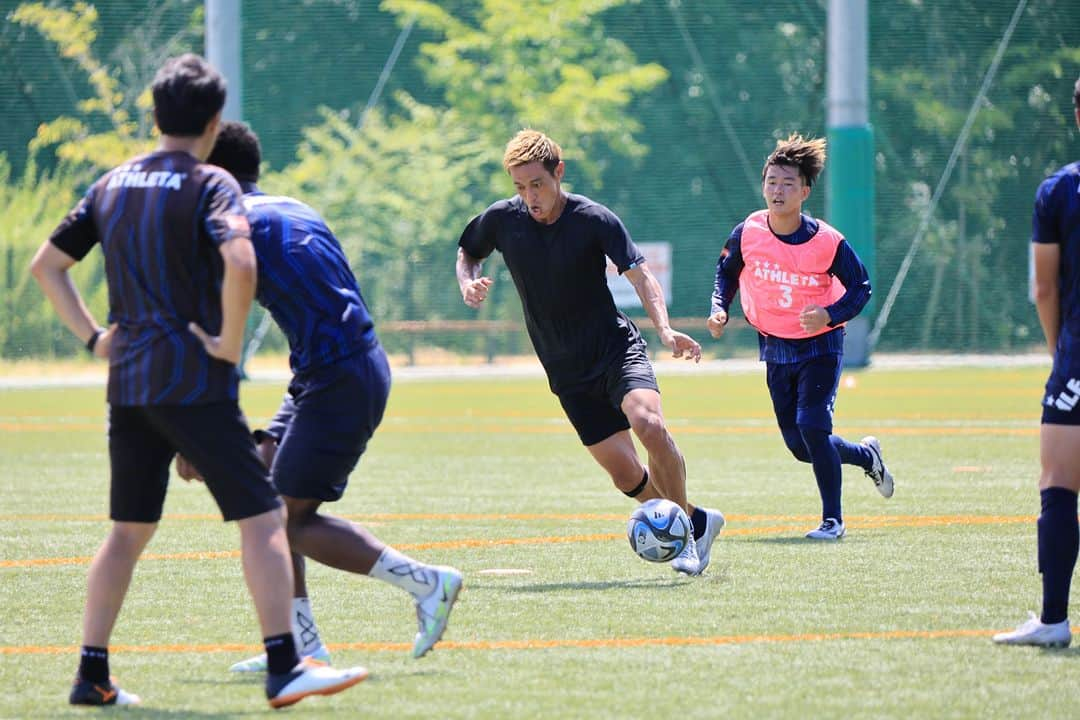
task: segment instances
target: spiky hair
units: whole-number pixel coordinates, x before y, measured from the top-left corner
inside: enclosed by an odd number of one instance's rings
[[[795,167],[808,186],[812,185],[823,169],[826,158],[826,141],[822,138],[805,139],[801,134],[793,133],[785,140],[778,140],[776,147],[767,159],[762,171],[762,181],[764,179],[769,167],[773,165]]]

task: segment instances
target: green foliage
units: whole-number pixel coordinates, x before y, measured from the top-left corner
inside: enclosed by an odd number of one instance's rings
[[[453,274],[453,254],[445,246],[447,226],[475,210],[471,192],[487,159],[487,147],[479,141],[457,111],[428,106],[401,92],[395,99],[400,115],[374,110],[366,116],[363,127],[356,127],[348,114],[322,109],[323,123],[305,130],[305,140],[298,153],[298,161],[283,172],[268,176],[265,184],[313,201],[327,218],[362,280],[365,295],[376,309],[376,317],[389,320],[423,316],[432,320],[443,316],[458,294]]]
[[[470,121],[493,148],[501,148],[515,129],[532,126],[549,134],[561,144],[568,158],[585,170],[592,184],[599,185],[605,163],[599,148],[604,147],[618,155],[641,158],[649,149],[637,138],[643,126],[627,109],[635,97],[649,92],[668,78],[668,71],[657,63],[638,64],[629,47],[608,32],[601,16],[613,8],[629,4],[628,0],[572,0],[524,4],[510,0],[489,0],[461,3],[458,12],[444,9],[445,4],[421,0],[384,0],[382,7],[398,16],[400,23],[414,18],[419,25],[435,33],[439,41],[423,43],[420,50],[428,83],[443,90],[447,103]],[[501,191],[506,184],[497,180],[492,184]]]
[[[194,29],[190,26],[162,44],[154,58],[141,58],[133,42],[129,41],[124,60],[112,66],[100,61],[93,47],[98,34],[99,16],[96,7],[80,0],[67,9],[36,2],[21,4],[10,16],[14,23],[34,28],[55,46],[59,56],[74,63],[84,76],[92,95],[76,103],[77,117],[63,115],[40,125],[29,145],[31,155],[51,147],[60,161],[103,170],[119,164],[132,156],[150,150],[153,145],[152,101],[148,87],[147,68],[154,70],[167,55],[183,51]],[[156,7],[152,5],[147,9],[144,26],[136,33],[153,41],[156,34]],[[136,80],[134,84],[122,83],[122,67]],[[203,10],[199,7],[190,13],[194,23],[201,21]],[[143,59],[151,61],[133,67],[130,60]]]
[[[30,262],[39,245],[46,239],[59,221],[79,198],[75,188],[87,180],[87,175],[62,167],[52,171],[39,170],[33,162],[27,165],[21,177],[13,179],[9,162],[0,154],[0,215],[4,220],[0,227],[0,355],[7,357],[65,355],[78,351],[77,343],[59,321],[28,271]],[[99,317],[105,318],[107,300],[100,257],[93,255],[74,269],[73,276],[82,289],[88,304]]]

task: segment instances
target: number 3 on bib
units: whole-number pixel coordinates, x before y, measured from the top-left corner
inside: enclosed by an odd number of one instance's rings
[[[789,285],[780,284],[779,287],[783,296],[778,300],[778,304],[780,307],[787,308],[791,307],[793,303],[792,296],[792,287]]]

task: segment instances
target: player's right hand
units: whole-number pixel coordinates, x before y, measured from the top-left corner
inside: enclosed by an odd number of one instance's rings
[[[468,306],[474,308],[479,308],[481,304],[487,297],[489,290],[493,283],[492,278],[484,276],[470,281],[461,287],[464,302]]]
[[[242,347],[230,348],[226,347],[222,342],[220,336],[211,335],[193,321],[188,326],[188,330],[198,338],[202,344],[205,350],[210,356],[233,364],[238,365],[241,359]]]
[[[707,328],[713,338],[720,338],[723,333],[728,320],[728,313],[722,310],[719,310],[707,319]]]

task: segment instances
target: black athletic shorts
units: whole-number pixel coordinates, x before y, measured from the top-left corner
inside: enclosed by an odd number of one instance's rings
[[[1080,361],[1072,357],[1061,357],[1059,352],[1055,357],[1052,371],[1045,386],[1041,423],[1057,425],[1080,425]]]
[[[622,400],[631,389],[644,389],[659,390],[653,369],[648,357],[645,343],[641,341],[630,345],[621,359],[612,363],[600,377],[589,383],[564,389],[558,395],[561,405],[583,444],[589,446],[599,443],[617,432],[629,429],[630,425],[621,408]]]
[[[342,497],[350,475],[383,417],[391,385],[391,373],[385,353],[379,344],[369,351],[352,356],[318,372],[294,378],[279,410],[265,432],[279,441],[271,470],[273,483],[283,495],[291,498],[336,501]]]
[[[152,523],[160,520],[169,478],[169,465],[176,453],[180,453],[198,469],[227,522],[255,516],[280,506],[281,502],[258,455],[244,416],[234,400],[201,405],[110,406],[108,435],[111,466],[110,517],[115,521]]]

